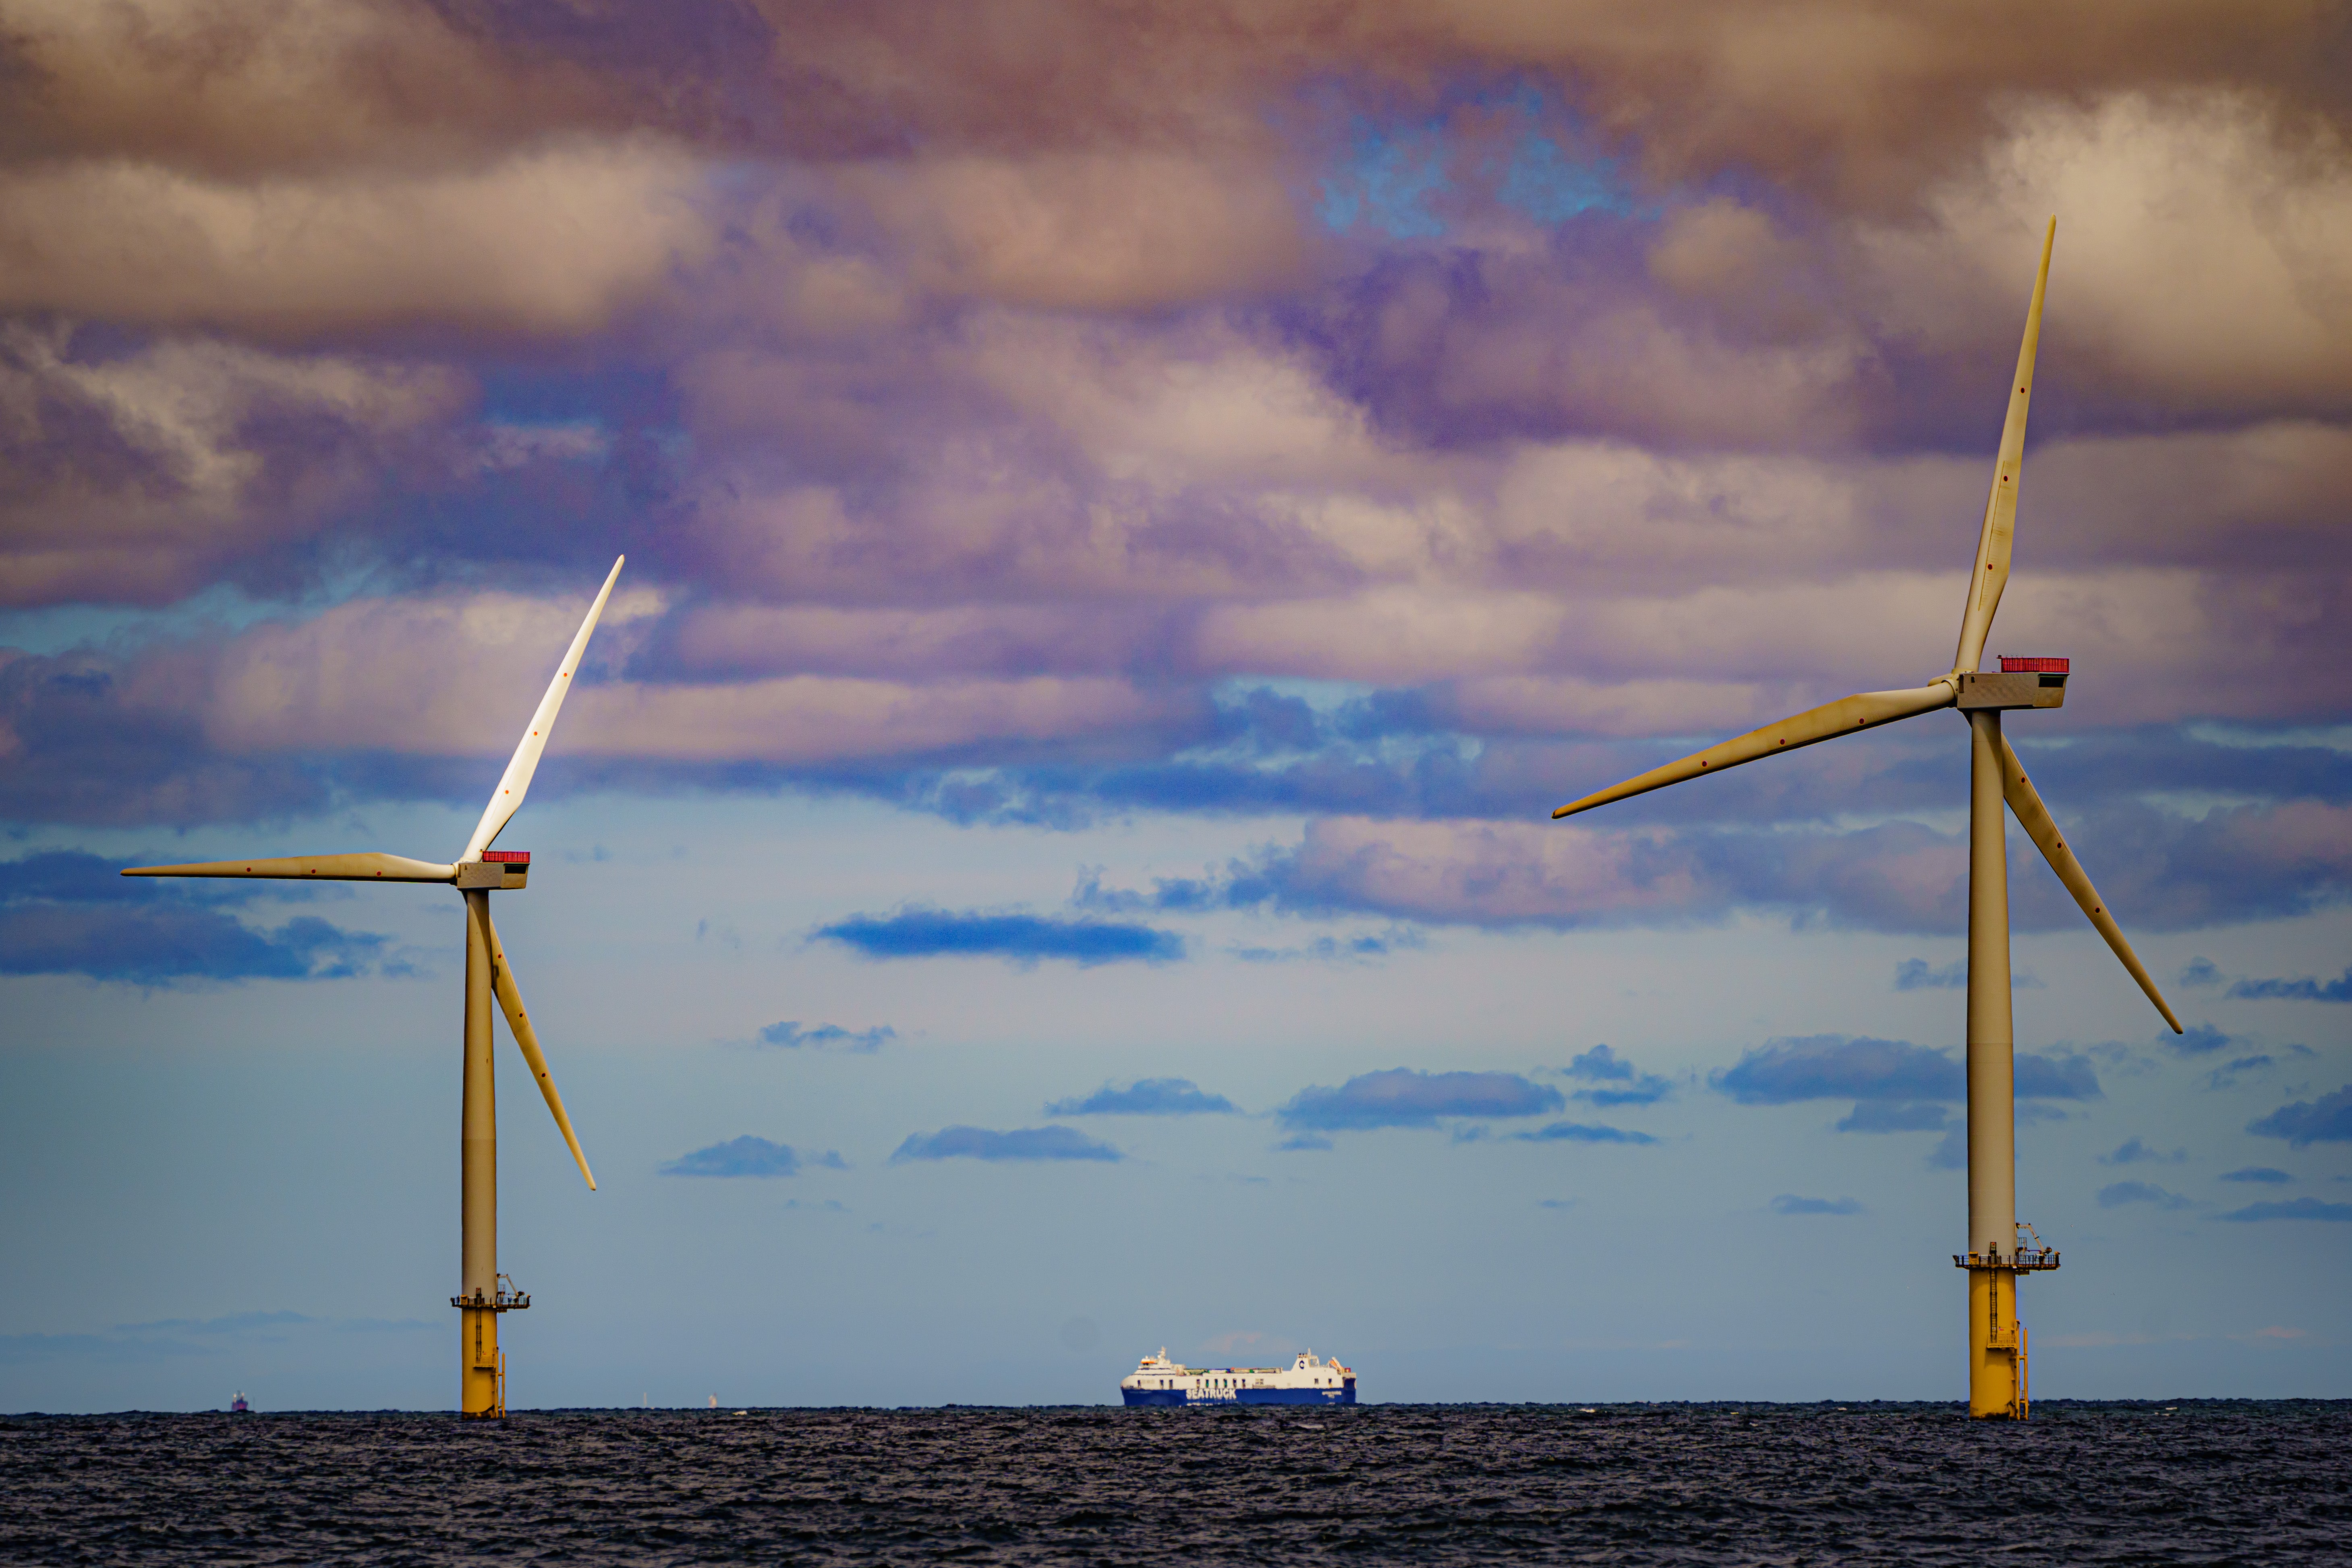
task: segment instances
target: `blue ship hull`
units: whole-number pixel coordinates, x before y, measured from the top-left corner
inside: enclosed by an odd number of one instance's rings
[[[1355,1380],[1348,1377],[1339,1390],[1315,1388],[1238,1388],[1231,1396],[1192,1397],[1182,1389],[1122,1389],[1123,1400],[1128,1406],[1241,1405],[1352,1405],[1357,1404]]]

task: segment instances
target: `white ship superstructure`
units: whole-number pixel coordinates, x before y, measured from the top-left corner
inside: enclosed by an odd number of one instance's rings
[[[1287,1367],[1190,1368],[1169,1359],[1164,1346],[1158,1354],[1142,1357],[1135,1372],[1121,1380],[1122,1397],[1127,1405],[1353,1405],[1357,1402],[1355,1373],[1335,1360],[1318,1358],[1311,1350],[1298,1353]]]

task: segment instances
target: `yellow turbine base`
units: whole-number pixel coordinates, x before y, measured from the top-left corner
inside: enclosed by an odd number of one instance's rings
[[[503,1361],[498,1347],[498,1314],[495,1310],[468,1309],[461,1310],[461,1391],[460,1415],[466,1419],[498,1419],[505,1416]]]
[[[1969,1415],[1975,1418],[2024,1420],[2030,1412],[2026,1332],[2016,1316],[2017,1271],[2006,1268],[1972,1268],[1969,1270]]]

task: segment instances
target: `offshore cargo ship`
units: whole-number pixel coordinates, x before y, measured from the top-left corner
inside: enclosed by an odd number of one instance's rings
[[[1318,1359],[1310,1350],[1297,1354],[1287,1368],[1265,1367],[1191,1369],[1169,1359],[1164,1346],[1158,1354],[1141,1357],[1135,1372],[1121,1379],[1123,1403],[1130,1406],[1265,1405],[1352,1405],[1358,1403],[1354,1371],[1333,1360]]]

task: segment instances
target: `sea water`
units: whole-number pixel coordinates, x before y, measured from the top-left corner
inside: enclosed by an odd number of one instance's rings
[[[1033,1563],[1379,1562],[1639,1563],[2352,1563],[2352,1402],[2180,1402],[2176,1405],[2043,1403],[2029,1425],[1971,1423],[1950,1405],[1483,1406],[1131,1410],[1115,1408],[524,1412],[490,1426],[420,1414],[155,1415],[0,1417],[0,1563],[288,1563],[823,1562]]]

